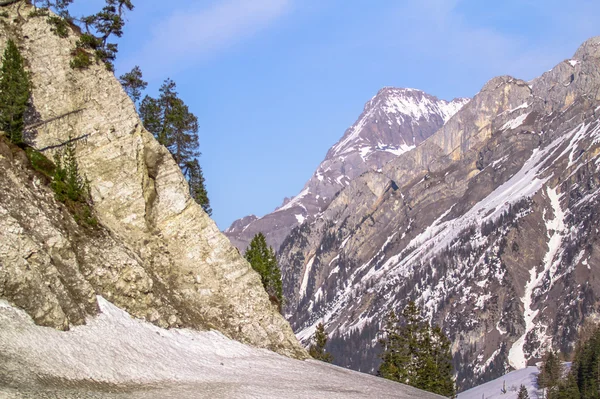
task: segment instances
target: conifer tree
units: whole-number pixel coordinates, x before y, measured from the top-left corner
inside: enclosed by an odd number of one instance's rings
[[[275,254],[272,247],[267,246],[265,237],[262,233],[258,233],[252,240],[246,250],[244,255],[246,259],[251,265],[253,269],[259,273],[263,287],[268,294],[271,301],[276,304],[281,312],[283,302],[283,298],[281,276],[280,271]]]
[[[124,74],[120,76],[119,80],[124,89],[129,96],[136,105],[141,97],[142,91],[145,90],[148,84],[143,78],[142,72],[139,66],[135,66],[131,71]]]
[[[30,96],[30,81],[28,72],[24,69],[24,61],[14,41],[8,40],[7,45],[2,58],[2,65],[0,69],[0,127],[14,144],[21,144],[23,141],[24,117]]]
[[[212,215],[212,211],[206,188],[202,170],[199,163],[197,159],[195,159],[189,163],[187,167],[187,174],[189,177],[189,182],[190,194],[195,201],[200,205],[206,213],[210,216]]]
[[[188,107],[178,96],[175,82],[167,78],[160,89],[160,96],[156,99],[146,95],[142,101],[139,108],[140,117],[146,129],[153,134],[159,143],[167,147],[189,182],[191,195],[203,208],[209,215],[212,213],[203,175],[202,170],[197,159],[200,154],[198,150],[199,145],[198,138],[198,121],[196,116],[190,112]]]
[[[517,399],[529,399],[529,395],[527,390],[525,386],[523,385],[521,385],[518,394]]]
[[[64,150],[55,152],[54,160],[56,165],[52,183],[52,187],[58,200],[62,202],[70,201],[75,202],[87,202],[88,188],[87,181],[81,177],[78,166],[75,153],[75,146],[70,136],[69,140],[65,143]]]
[[[316,328],[315,334],[313,337],[313,342],[309,348],[309,352],[310,356],[317,360],[323,361],[329,363],[333,362],[333,357],[330,353],[326,352],[325,348],[328,338],[325,332],[323,323],[319,323]]]
[[[378,374],[383,377],[448,397],[455,397],[456,393],[453,378],[453,372],[450,342],[439,327],[432,327],[420,316],[420,310],[413,302],[409,302],[402,314],[402,323],[393,311],[389,314],[382,332],[380,343],[383,348],[382,359]]]
[[[131,0],[105,0],[105,5],[99,12],[76,19],[69,13],[69,7],[74,0],[42,0],[41,4],[43,9],[52,9],[60,18],[49,17],[48,21],[56,26],[62,26],[63,29],[54,31],[60,36],[65,37],[66,32],[66,23],[78,23],[85,32],[80,37],[73,52],[74,59],[70,65],[74,68],[86,68],[92,63],[89,50],[97,61],[103,62],[109,70],[114,71],[113,63],[116,58],[118,47],[116,43],[109,42],[110,36],[121,37],[125,23],[124,15],[126,11],[131,11],[134,7]],[[38,1],[33,2],[37,5]]]
[[[545,390],[548,397],[550,397],[557,388],[562,375],[562,368],[561,363],[557,354],[550,349],[545,355],[542,362],[538,376],[537,381],[540,388]]]

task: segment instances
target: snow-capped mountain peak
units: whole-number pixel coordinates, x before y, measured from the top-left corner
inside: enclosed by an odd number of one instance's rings
[[[365,106],[362,114],[354,125],[348,129],[338,143],[329,150],[325,158],[299,194],[284,203],[272,213],[260,219],[243,218],[233,223],[225,233],[239,249],[243,250],[256,233],[263,231],[270,245],[277,249],[292,229],[317,214],[333,199],[334,195],[357,177],[368,171],[379,171],[389,161],[414,148],[438,130],[464,105],[470,100],[458,99],[448,102],[416,89],[385,87],[378,92]]]

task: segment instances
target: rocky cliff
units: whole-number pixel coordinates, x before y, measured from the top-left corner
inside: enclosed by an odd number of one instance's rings
[[[389,161],[380,171],[370,171],[351,181],[315,219],[294,229],[280,247],[288,318],[304,343],[313,334],[315,325],[322,320],[332,338],[329,347],[338,364],[371,373],[378,365],[377,331],[385,315],[392,310],[401,311],[409,299],[417,302],[432,321],[440,324],[452,340],[459,387],[465,388],[535,362],[548,346],[569,354],[584,321],[598,318],[600,294],[598,236],[600,129],[600,37],[585,42],[574,56],[530,83],[507,76],[491,79],[473,99],[419,146]]]
[[[306,353],[298,344],[288,324],[270,303],[258,276],[212,221],[189,196],[187,183],[170,154],[142,127],[133,104],[113,75],[100,64],[85,70],[74,70],[69,65],[77,36],[72,30],[65,40],[53,34],[45,17],[29,15],[32,7],[20,2],[1,9],[9,14],[0,18],[0,51],[9,38],[17,42],[33,79],[31,144],[49,157],[70,138],[74,140],[79,168],[89,181],[99,227],[92,229],[81,227],[55,198],[42,177],[31,170],[23,152],[0,142],[0,297],[25,310],[38,324],[64,330],[85,322],[86,316],[98,313],[96,295],[101,295],[134,316],[162,327],[188,327],[198,329],[215,329],[234,339],[291,356],[304,357]]]
[[[247,217],[237,220],[224,232],[240,250],[244,251],[249,242],[257,233],[262,232],[270,245],[277,249],[293,228],[302,224],[305,220],[313,218],[330,204],[336,194],[356,178],[367,171],[377,171],[392,159],[414,148],[434,133],[453,115],[467,103],[469,99],[456,99],[450,102],[442,100],[421,91],[413,89],[401,89],[388,87],[383,89],[366,104],[363,112],[354,125],[347,130],[342,138],[328,152],[325,158],[299,194],[271,213],[261,218]]]

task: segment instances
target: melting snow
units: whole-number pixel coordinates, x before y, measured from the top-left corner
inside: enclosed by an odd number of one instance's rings
[[[300,297],[302,298],[306,296],[306,291],[310,274],[315,258],[315,256],[312,256],[306,265],[300,289]]]
[[[537,176],[546,158],[556,150],[559,145],[564,141],[564,137],[560,137],[543,150],[535,149],[520,171],[478,203],[462,216],[456,219],[441,222],[450,213],[451,208],[410,242],[407,248],[418,248],[409,255],[402,259],[399,254],[391,257],[377,273],[384,273],[387,269],[396,268],[395,273],[400,275],[405,271],[405,267],[415,259],[434,254],[445,248],[457,237],[459,233],[473,225],[478,226],[484,221],[494,220],[512,204],[523,198],[532,196],[541,188],[548,178],[539,179]]]
[[[523,124],[526,119],[529,115],[531,113],[527,113],[519,116],[505,123],[501,129],[502,130],[515,129]]]
[[[375,377],[316,361],[302,361],[290,359],[267,350],[254,348],[232,340],[215,331],[202,332],[184,329],[166,330],[136,319],[99,296],[98,301],[101,312],[97,317],[89,317],[86,325],[73,327],[70,331],[64,332],[46,327],[36,326],[28,315],[0,300],[0,340],[8,371],[17,373],[17,381],[35,381],[36,376],[56,377],[56,382],[63,381],[70,397],[87,397],[91,394],[85,387],[89,386],[93,390],[97,383],[131,384],[131,391],[123,396],[169,399],[175,398],[182,399],[202,397],[218,398],[338,398],[391,397],[408,398],[422,396],[427,398],[435,396]],[[4,397],[7,389],[11,398],[12,389],[0,384],[0,397]],[[32,397],[36,397],[36,386],[25,387]],[[60,390],[53,386],[51,397],[60,397]],[[117,393],[107,393],[99,396],[122,396]]]
[[[373,147],[363,147],[359,150],[361,158],[365,161],[369,154],[373,151],[372,148]]]
[[[277,209],[276,212],[285,210],[290,209],[295,206],[297,205],[301,205],[300,200],[306,196],[309,192],[309,188],[307,187],[306,187],[295,197],[286,204],[283,206]]]
[[[534,290],[543,282],[545,276],[548,275],[552,278],[555,274],[558,263],[554,261],[562,242],[564,228],[565,230],[564,219],[565,215],[560,205],[560,198],[557,194],[556,188],[553,189],[547,188],[547,193],[552,205],[554,215],[554,219],[550,220],[546,220],[546,228],[548,232],[549,239],[548,246],[549,249],[544,258],[544,269],[537,273],[535,265],[530,271],[530,279],[525,288],[525,295],[521,299],[524,305],[525,332],[512,346],[509,352],[509,364],[516,369],[520,369],[526,367],[527,360],[524,353],[524,345],[527,334],[535,328],[534,320],[540,310],[532,310],[532,307]]]
[[[527,368],[509,373],[497,379],[458,394],[457,399],[516,399],[518,395],[518,390],[521,384],[527,388],[530,399],[537,399],[542,397],[537,395],[537,376],[539,373],[538,367],[533,366]],[[501,391],[505,385],[508,393],[505,394]]]
[[[299,224],[302,224],[304,222],[305,218],[302,214],[296,214],[295,216]]]

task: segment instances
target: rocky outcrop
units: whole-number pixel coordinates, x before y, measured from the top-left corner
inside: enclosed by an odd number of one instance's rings
[[[73,70],[69,64],[77,36],[73,31],[66,40],[56,36],[44,17],[29,16],[30,6],[20,3],[3,8],[10,17],[0,19],[0,50],[10,37],[17,42],[30,71],[33,85],[33,105],[37,119],[33,145],[49,157],[70,138],[75,140],[78,163],[82,172],[90,182],[95,211],[101,227],[91,232],[79,227],[37,176],[27,169],[25,160],[3,143],[0,161],[0,235],[0,297],[26,310],[37,323],[62,329],[83,323],[86,315],[97,313],[96,295],[102,295],[134,316],[164,327],[186,327],[218,330],[230,337],[255,346],[267,348],[289,356],[305,357],[305,352],[297,343],[288,324],[270,303],[258,276],[212,221],[189,196],[187,183],[170,154],[142,127],[133,104],[113,75],[100,65],[94,65],[86,70]]]
[[[494,78],[440,129],[416,148],[389,161],[379,172],[368,172],[350,182],[316,219],[292,231],[279,250],[286,298],[292,298],[285,312],[303,342],[313,334],[315,325],[323,320],[331,337],[329,348],[338,364],[368,372],[374,372],[377,366],[377,330],[389,310],[400,311],[410,299],[417,301],[431,320],[442,325],[452,341],[459,386],[463,388],[535,362],[549,346],[569,354],[577,337],[579,326],[600,314],[600,285],[593,276],[599,272],[598,234],[594,227],[600,195],[598,178],[600,149],[600,37],[588,40],[574,56],[530,83],[507,76]]]
[[[277,250],[294,227],[301,225],[305,220],[313,218],[330,204],[337,193],[366,171],[379,171],[391,160],[414,148],[434,133],[459,110],[468,103],[469,99],[456,99],[450,102],[439,99],[419,90],[385,87],[367,103],[362,114],[354,125],[348,129],[338,143],[331,148],[323,161],[298,195],[290,200],[286,200],[280,208],[259,219],[243,218],[235,222],[224,232],[242,252],[257,232],[262,232],[266,237],[268,243]]]

